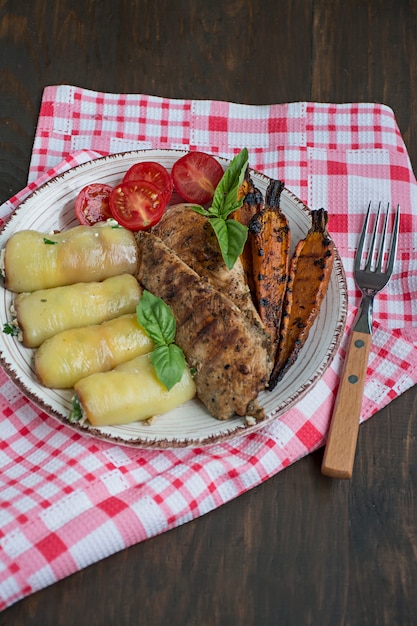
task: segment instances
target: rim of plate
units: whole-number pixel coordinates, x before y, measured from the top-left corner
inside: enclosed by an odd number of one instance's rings
[[[334,265],[329,287],[318,317],[298,358],[274,392],[264,391],[259,394],[259,400],[265,408],[266,418],[253,424],[240,417],[219,421],[209,415],[199,400],[195,399],[164,415],[156,417],[157,427],[140,422],[125,425],[96,428],[89,425],[70,424],[63,411],[71,400],[71,392],[67,390],[49,390],[38,383],[31,360],[32,350],[26,349],[14,338],[6,337],[0,350],[0,363],[11,380],[39,409],[71,429],[86,435],[113,443],[135,447],[161,449],[208,446],[259,430],[295,406],[314,386],[322,377],[332,362],[341,342],[347,318],[347,282],[340,254],[336,248]],[[136,162],[150,160],[161,162],[169,171],[175,161],[188,152],[181,150],[132,150],[105,156],[78,165],[54,177],[29,194],[5,220],[0,229],[0,249],[13,233],[24,228],[43,230],[35,225],[43,220],[47,224],[56,219],[55,229],[69,228],[78,224],[73,211],[74,200],[79,190],[86,184],[97,181],[117,184],[127,169]],[[298,232],[298,240],[309,229],[310,209],[288,189],[284,188],[281,197],[281,206],[290,221],[291,230]],[[0,311],[2,326],[7,320],[7,306],[13,296],[1,285]],[[256,186],[264,193],[271,178],[251,168],[250,172]],[[50,215],[55,196],[67,199],[59,214]],[[30,210],[33,225],[19,225]],[[213,154],[225,169],[231,160]],[[307,376],[306,370],[314,359],[318,362]],[[323,332],[326,333],[325,344],[318,348],[323,339]],[[32,204],[41,208],[34,212]]]

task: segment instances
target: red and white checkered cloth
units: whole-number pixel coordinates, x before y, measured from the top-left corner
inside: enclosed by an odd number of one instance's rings
[[[80,163],[105,154],[137,149],[198,149],[230,158],[247,145],[252,167],[281,180],[311,208],[327,207],[330,214],[329,226],[347,270],[350,300],[348,329],[352,323],[359,297],[353,282],[351,267],[358,234],[369,198],[402,204],[401,236],[396,274],[375,304],[375,330],[361,420],[365,420],[417,382],[417,184],[392,110],[380,104],[343,104],[295,103],[278,105],[250,106],[224,102],[180,100],[139,95],[117,95],[94,92],[70,86],[45,88],[35,140],[27,188],[0,207],[2,219],[33,190],[50,177]],[[38,410],[0,371],[0,609],[117,551],[197,517],[245,492],[324,444],[346,345],[346,339],[326,375],[295,408],[262,430],[213,447],[160,451],[133,449],[81,436]]]

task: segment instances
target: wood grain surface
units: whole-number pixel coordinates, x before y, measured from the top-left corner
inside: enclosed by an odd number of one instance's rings
[[[417,393],[414,387],[360,428],[354,475],[351,481],[335,481],[320,474],[323,450],[310,455],[234,501],[190,523],[121,552],[19,602],[0,614],[1,626],[111,626],[149,625],[154,626],[308,626],[405,626],[417,624]],[[167,97],[220,99],[251,104],[312,100],[334,102],[383,102],[393,108],[415,169],[417,165],[417,6],[416,0],[141,0],[0,0],[0,203],[24,187],[43,87],[51,84],[66,83],[104,91],[145,93]]]

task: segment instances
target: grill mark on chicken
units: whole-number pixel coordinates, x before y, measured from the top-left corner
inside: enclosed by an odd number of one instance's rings
[[[213,416],[221,420],[228,419],[234,415],[251,416],[258,420],[263,419],[264,412],[257,402],[257,396],[267,383],[272,364],[269,355],[269,344],[264,331],[252,325],[233,302],[213,287],[208,281],[203,279],[155,234],[142,232],[135,235],[139,249],[139,266],[137,278],[144,288],[165,301],[170,306],[177,321],[176,343],[182,348],[190,366],[196,368],[195,382],[198,396]]]

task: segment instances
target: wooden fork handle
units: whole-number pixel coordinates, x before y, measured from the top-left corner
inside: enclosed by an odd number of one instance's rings
[[[352,474],[357,442],[360,415],[371,340],[370,334],[353,331],[351,337],[342,377],[338,391],[331,421],[321,469],[323,474],[334,478],[351,478]]]

